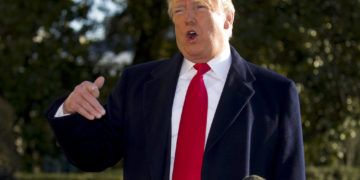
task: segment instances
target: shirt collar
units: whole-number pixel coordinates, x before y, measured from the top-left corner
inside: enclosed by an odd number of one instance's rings
[[[230,48],[228,45],[221,53],[212,59],[207,63],[210,67],[211,68],[210,72],[212,72],[213,76],[222,80],[225,81],[231,64],[231,53]],[[190,77],[194,72],[196,72],[194,68],[195,63],[194,63],[189,60],[185,58],[184,59],[180,72],[180,76],[179,76],[181,79]],[[194,71],[193,72],[193,73],[190,72]]]

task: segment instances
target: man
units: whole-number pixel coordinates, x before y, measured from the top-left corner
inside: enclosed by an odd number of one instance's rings
[[[302,134],[298,96],[293,82],[281,76],[245,61],[239,55],[228,43],[231,35],[235,11],[231,0],[168,0],[169,14],[175,26],[176,40],[180,52],[167,61],[157,61],[132,67],[125,70],[104,107],[96,99],[105,80],[101,76],[94,82],[84,82],[77,86],[68,97],[58,100],[48,111],[49,120],[58,140],[69,160],[78,167],[86,171],[100,171],[115,164],[122,158],[124,159],[124,178],[132,180],[160,179],[185,180],[219,180],[238,180],[250,175],[260,176],[266,179],[305,179]]]

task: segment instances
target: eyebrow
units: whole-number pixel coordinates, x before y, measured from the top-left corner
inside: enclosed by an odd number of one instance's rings
[[[186,6],[183,4],[178,4],[180,3],[174,5],[174,9],[178,8],[182,8]]]
[[[201,0],[197,0],[196,2],[195,0],[193,4],[198,5],[204,5],[211,9],[213,8],[212,5],[209,1]]]

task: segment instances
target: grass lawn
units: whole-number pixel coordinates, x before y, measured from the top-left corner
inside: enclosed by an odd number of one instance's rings
[[[15,178],[19,180],[122,180],[122,169],[111,169],[103,172],[95,173],[80,172],[76,173],[26,173],[20,172],[16,173]]]

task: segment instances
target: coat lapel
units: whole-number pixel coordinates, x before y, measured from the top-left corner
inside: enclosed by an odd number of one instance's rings
[[[251,86],[251,82],[255,80],[255,79],[250,70],[245,62],[236,51],[233,47],[231,50],[232,61],[228,76],[217,108],[211,128],[209,134],[206,146],[205,153],[211,149],[221,138],[229,127],[233,124],[237,117],[253,95],[254,91]],[[245,127],[247,123],[248,122],[244,122]]]
[[[179,53],[170,60],[161,64],[159,68],[155,69],[151,74],[151,80],[145,83],[144,90],[144,107],[145,115],[144,117],[147,121],[146,153],[147,153],[149,168],[151,179],[168,179],[169,177],[170,158],[171,138],[171,118],[172,106],[176,88],[179,72],[183,58]]]

